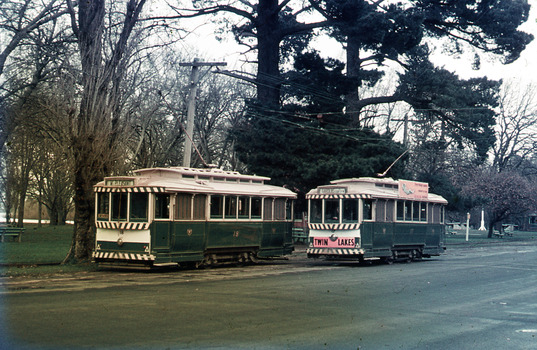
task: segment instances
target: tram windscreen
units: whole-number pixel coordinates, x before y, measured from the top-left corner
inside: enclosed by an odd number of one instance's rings
[[[314,199],[310,200],[310,213],[309,218],[311,223],[322,223],[322,200],[320,199]]]
[[[344,199],[343,202],[343,222],[346,223],[354,223],[358,222],[358,199]]]
[[[97,196],[97,218],[100,220],[108,220],[109,218],[109,193],[107,192],[99,192]]]
[[[130,221],[148,221],[148,193],[131,193],[130,208]]]
[[[128,193],[124,192],[117,192],[112,194],[112,199],[111,203],[112,209],[112,221],[127,221],[128,197]]]
[[[326,199],[325,202],[325,215],[324,222],[327,223],[338,223],[339,221],[339,199],[333,200]]]

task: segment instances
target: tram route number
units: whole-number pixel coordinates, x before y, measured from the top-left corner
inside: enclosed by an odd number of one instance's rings
[[[313,240],[313,246],[316,247],[322,248],[323,247],[337,247],[354,248],[355,246],[355,238],[343,238],[321,237],[314,237]]]

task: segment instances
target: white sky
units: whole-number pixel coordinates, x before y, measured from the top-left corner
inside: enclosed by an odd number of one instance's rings
[[[492,79],[511,79],[537,82],[537,0],[530,0],[532,7],[528,21],[519,28],[524,31],[533,34],[535,38],[521,55],[519,59],[512,64],[506,65],[502,64],[499,58],[491,55],[481,54],[481,69],[476,71],[471,68],[473,54],[456,58],[442,53],[440,49],[433,57],[434,63],[456,73],[463,78],[486,76]],[[233,69],[251,71],[250,65],[244,63],[244,57],[240,53],[246,49],[237,45],[231,35],[227,37],[225,42],[220,42],[216,40],[211,29],[211,23],[197,28],[196,32],[190,36],[186,42],[181,45],[189,52],[198,52],[203,59],[209,61],[226,61],[228,65],[227,69]],[[342,47],[338,44],[325,38],[317,38],[315,48],[326,47],[325,54],[343,61],[345,60],[345,53]]]

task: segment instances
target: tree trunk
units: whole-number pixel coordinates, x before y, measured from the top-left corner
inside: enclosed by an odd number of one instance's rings
[[[88,165],[84,164],[84,160],[79,157],[76,161],[75,178],[75,246],[74,257],[79,261],[89,259],[93,247],[94,233],[92,229],[93,224],[94,210],[92,185],[93,185],[84,173]]]
[[[281,82],[279,68],[279,48],[281,37],[278,20],[279,14],[278,0],[260,0],[258,12],[259,16],[257,20],[256,25],[258,32],[257,38],[258,46],[257,98],[262,106],[279,106]]]
[[[73,28],[78,40],[81,60],[83,89],[81,98],[80,109],[77,116],[73,118],[72,146],[74,163],[74,191],[75,221],[72,246],[64,262],[72,260],[81,261],[90,259],[94,240],[94,200],[93,185],[102,179],[112,168],[113,162],[117,160],[114,155],[116,145],[114,125],[117,125],[117,115],[114,119],[113,112],[117,108],[118,98],[115,94],[123,76],[118,72],[131,34],[146,0],[128,0],[122,30],[113,47],[110,59],[105,61],[103,55],[103,36],[105,29],[106,2],[102,0],[84,1],[78,3],[78,17],[75,17],[73,4],[68,0]]]
[[[27,187],[29,186],[23,184],[21,187],[20,194],[19,192],[18,212],[17,227],[23,227],[24,225],[25,206],[25,202]]]
[[[489,223],[488,238],[492,238],[493,236],[494,227],[495,225],[498,221],[496,220],[490,220]]]
[[[347,76],[358,82],[360,79],[360,70],[361,66],[359,54],[360,50],[360,41],[350,36],[347,41],[346,57],[347,61],[346,64]],[[350,116],[353,123],[356,127],[360,127],[360,110],[359,103],[360,97],[358,93],[359,84],[356,84],[351,91],[346,97],[346,113]]]

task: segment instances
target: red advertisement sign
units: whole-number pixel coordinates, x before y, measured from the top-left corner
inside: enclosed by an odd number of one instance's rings
[[[421,199],[428,199],[428,184],[426,183],[411,181],[403,180],[399,180],[399,196],[400,198],[420,200]]]

